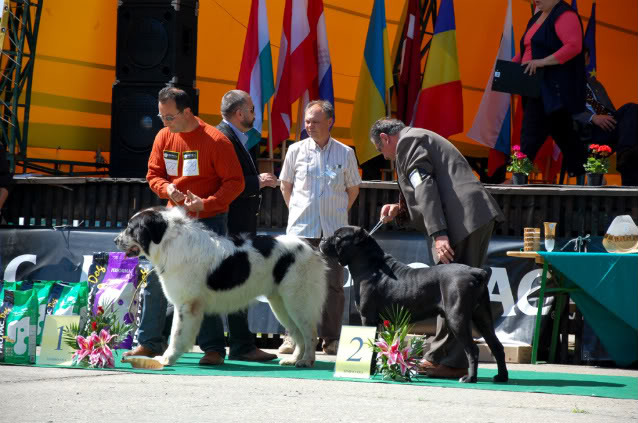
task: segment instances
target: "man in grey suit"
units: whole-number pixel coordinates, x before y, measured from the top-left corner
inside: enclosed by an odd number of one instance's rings
[[[387,204],[382,207],[381,217],[386,223],[396,218],[405,220],[434,240],[432,250],[434,259],[439,263],[460,263],[480,268],[485,263],[489,242],[495,223],[505,220],[497,203],[475,176],[465,158],[450,142],[436,133],[422,129],[407,127],[400,120],[384,118],[377,121],[371,128],[370,137],[376,148],[387,159],[395,159],[401,200],[399,204]],[[468,363],[463,348],[449,332],[444,318],[438,316],[436,336],[420,367],[429,377],[459,378],[467,374]]]
[[[578,128],[578,132],[582,139],[592,143],[611,145],[617,154],[617,168],[621,175],[623,185],[638,185],[638,139],[638,105],[634,103],[627,103],[616,110],[602,83],[597,80],[595,76],[588,75],[586,90],[586,110],[574,116]],[[585,50],[585,61],[589,61],[589,52]]]

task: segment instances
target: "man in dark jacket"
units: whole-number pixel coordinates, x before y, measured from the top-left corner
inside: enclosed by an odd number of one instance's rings
[[[244,233],[255,235],[257,230],[257,223],[261,198],[260,189],[266,187],[276,187],[277,179],[273,174],[267,173],[259,174],[255,162],[244,144],[248,139],[246,132],[252,129],[255,118],[254,106],[249,94],[240,90],[231,90],[223,96],[221,104],[221,112],[223,119],[217,127],[232,143],[242,168],[245,182],[244,191],[229,205],[228,220],[228,235],[237,235]],[[249,330],[246,310],[228,315],[230,354],[229,359],[240,359],[250,361],[267,361],[276,358],[276,354],[269,354],[255,347],[254,342],[254,336]]]
[[[375,122],[370,131],[371,140],[386,159],[396,160],[396,168],[400,193],[400,204],[385,204],[381,210],[381,217],[386,223],[398,217],[407,220],[409,224],[433,239],[432,254],[436,262],[447,264],[453,262],[480,268],[485,264],[489,242],[495,223],[504,220],[500,207],[475,176],[466,160],[453,144],[436,133],[423,129],[407,127],[397,119],[384,118]],[[436,336],[420,367],[431,377],[459,378],[467,374],[468,363],[463,348],[449,331],[444,319],[440,315],[437,319]]]

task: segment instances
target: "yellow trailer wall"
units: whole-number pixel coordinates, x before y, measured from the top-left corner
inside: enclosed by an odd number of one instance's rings
[[[111,87],[115,79],[116,1],[90,0],[83,2],[71,2],[67,0],[45,0],[37,45],[28,142],[28,156],[72,160],[93,161],[96,148],[109,152]],[[222,94],[235,86],[240,64],[251,0],[200,0],[198,28],[197,86],[200,90],[200,115],[213,125],[219,121],[219,105]],[[455,6],[457,43],[463,91],[465,132],[470,128],[497,52],[507,4],[507,0],[485,0],[481,2],[457,0]],[[331,55],[336,103],[336,123],[333,136],[351,144],[349,129],[353,104],[373,0],[323,0]],[[598,0],[597,5],[597,55],[598,75],[617,107],[638,98],[638,2],[634,0]],[[274,70],[276,72],[285,0],[267,0]],[[515,37],[518,43],[530,16],[529,0],[512,0]],[[386,0],[387,27],[390,43],[394,42],[405,0]],[[467,155],[485,156],[488,150],[463,134],[452,135],[451,140]],[[591,8],[591,0],[578,0],[579,11],[585,27]]]

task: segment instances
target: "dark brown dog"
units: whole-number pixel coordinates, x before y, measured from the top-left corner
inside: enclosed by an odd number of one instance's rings
[[[491,273],[490,267],[481,269],[459,264],[438,265],[434,267],[415,269],[397,261],[392,256],[385,254],[375,240],[362,228],[351,226],[341,228],[320,243],[320,249],[325,255],[337,258],[342,265],[347,265],[354,281],[360,288],[360,310],[363,326],[376,326],[379,322],[379,314],[393,305],[401,306],[411,313],[412,319],[416,321],[440,314],[445,317],[450,330],[463,346],[469,363],[468,374],[459,381],[476,383],[479,351],[472,338],[472,322],[483,336],[497,362],[498,374],[492,379],[496,382],[506,382],[508,377],[503,346],[495,334],[487,286]]]

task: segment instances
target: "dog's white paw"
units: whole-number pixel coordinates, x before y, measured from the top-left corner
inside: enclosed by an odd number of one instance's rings
[[[306,368],[313,367],[314,365],[314,361],[308,360],[300,360],[295,363],[295,365],[296,367],[301,368]]]
[[[169,353],[169,351],[167,351],[160,357],[156,359],[164,366],[169,366],[173,365],[177,362],[178,356],[174,354]]]
[[[280,365],[285,366],[295,366],[297,362],[297,360],[293,358],[287,357],[289,358],[282,358],[279,362]]]

